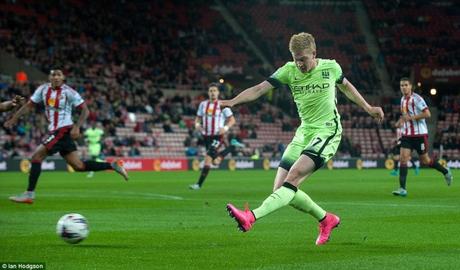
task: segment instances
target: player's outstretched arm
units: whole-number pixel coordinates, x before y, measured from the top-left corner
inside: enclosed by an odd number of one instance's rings
[[[246,103],[255,100],[270,90],[274,88],[268,81],[263,81],[262,83],[246,89],[234,98],[230,100],[222,100],[220,105],[224,107],[232,107],[236,105]]]
[[[384,119],[384,115],[383,111],[381,107],[375,107],[368,104],[367,102],[353,85],[345,78],[344,77],[343,83],[337,85],[340,90],[351,100],[365,110],[367,113],[380,122]]]
[[[30,101],[29,101],[23,105],[19,110],[14,113],[12,117],[5,122],[4,125],[7,128],[12,128],[16,123],[19,118],[24,115],[30,112],[30,110],[34,105],[34,103]]]
[[[22,105],[24,98],[20,96],[15,96],[12,100],[8,101],[7,101],[0,103],[0,112],[5,112],[11,110],[19,105]]]
[[[13,107],[13,102],[11,101],[7,101],[0,103],[0,112],[5,112],[11,110]]]

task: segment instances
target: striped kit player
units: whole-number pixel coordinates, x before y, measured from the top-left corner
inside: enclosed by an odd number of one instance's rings
[[[13,128],[22,115],[28,113],[31,109],[40,103],[44,105],[46,117],[49,123],[49,133],[35,151],[32,156],[29,177],[29,183],[26,191],[20,195],[10,197],[10,201],[21,203],[33,203],[35,196],[35,190],[41,171],[41,163],[45,158],[58,152],[75,171],[90,171],[113,170],[122,175],[125,180],[129,178],[121,160],[117,160],[111,163],[106,162],[86,161],[82,161],[79,156],[77,150],[74,140],[80,138],[80,128],[89,114],[89,110],[81,96],[69,86],[64,83],[65,78],[63,73],[60,69],[50,70],[49,79],[50,83],[43,84],[36,89],[29,101],[25,104],[5,123],[5,127],[9,128]],[[81,112],[76,124],[72,119],[72,112],[76,109]]]
[[[406,184],[407,174],[407,164],[411,157],[412,150],[416,150],[422,164],[428,166],[437,170],[443,174],[447,185],[450,186],[453,179],[452,175],[449,170],[445,168],[436,161],[430,158],[428,154],[428,131],[425,119],[430,118],[431,114],[427,105],[423,98],[412,91],[412,84],[409,78],[401,78],[400,83],[400,89],[402,94],[401,103],[401,116],[396,125],[397,128],[401,128],[402,132],[400,155],[400,166],[399,179],[400,185],[399,189],[392,192],[395,196],[407,196]]]
[[[228,154],[233,151],[234,146],[228,145],[223,151],[218,152],[219,148],[226,144],[224,141],[224,136],[228,131],[236,122],[232,112],[230,108],[222,108],[218,99],[219,97],[219,91],[218,84],[213,83],[208,86],[208,93],[209,99],[200,103],[195,120],[195,128],[201,130],[204,140],[207,152],[201,173],[197,183],[190,185],[190,189],[197,190],[201,188],[209,172],[211,164],[220,164],[221,160]]]

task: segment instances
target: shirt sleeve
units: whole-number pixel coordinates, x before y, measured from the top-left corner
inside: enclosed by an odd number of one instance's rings
[[[197,116],[201,117],[203,116],[203,112],[204,102],[201,102],[198,108],[197,112]]]
[[[72,104],[73,107],[77,107],[83,104],[84,102],[84,101],[78,92],[74,91],[69,91],[69,96],[68,96],[70,104]]]
[[[428,107],[425,101],[422,97],[418,97],[416,101],[416,106],[419,111],[422,111],[428,108]]]
[[[233,114],[230,108],[225,108],[224,107],[223,112],[225,118],[229,118],[229,117],[233,116]]]
[[[285,64],[285,65],[277,69],[267,80],[270,84],[276,88],[278,88],[283,87],[281,86],[289,83],[289,72],[288,63]]]
[[[32,102],[37,104],[41,102],[43,102],[43,96],[42,92],[44,91],[42,90],[46,88],[46,87],[42,85],[43,86],[38,87],[33,94],[30,99]]]
[[[335,76],[336,82],[336,84],[342,84],[344,79],[344,76],[340,65],[335,61],[334,60],[333,68],[333,72]]]

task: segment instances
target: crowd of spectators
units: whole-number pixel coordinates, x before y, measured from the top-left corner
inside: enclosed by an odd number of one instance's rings
[[[170,128],[171,124],[177,124],[180,128],[185,128],[184,117],[196,115],[196,105],[203,99],[205,95],[198,95],[193,98],[188,95],[175,94],[167,97],[161,89],[152,89],[140,90],[135,93],[127,92],[119,92],[120,96],[106,89],[101,89],[87,81],[84,85],[71,85],[81,94],[89,108],[90,112],[87,122],[83,128],[86,128],[96,122],[101,123],[106,137],[111,139],[104,140],[104,154],[110,156],[117,156],[127,154],[122,152],[123,146],[133,148],[128,151],[129,155],[134,156],[139,155],[139,147],[143,146],[150,147],[156,147],[158,143],[152,133],[152,128],[156,125],[162,125],[165,132],[175,132]],[[40,144],[42,139],[47,132],[47,123],[42,104],[35,107],[35,113],[30,114],[19,121],[17,126],[10,130],[0,127],[2,158],[9,157],[21,156],[32,151]],[[29,97],[40,83],[29,83],[21,84],[13,83],[9,84],[3,83],[0,87],[0,100],[7,100],[16,94]],[[130,121],[128,115],[130,113],[140,113],[150,115],[143,121],[138,121],[133,128],[133,132],[144,132],[149,135],[142,138],[136,138],[132,136],[117,136],[116,132],[117,128],[126,127],[126,123]],[[0,120],[3,124],[11,113],[0,114]],[[83,137],[78,144],[85,145]],[[7,81],[6,77],[2,77],[2,81]]]
[[[386,1],[368,0],[364,2],[367,7],[370,18],[380,46],[381,56],[379,57],[389,71],[393,88],[398,89],[400,77],[410,75],[414,65],[423,65],[433,67],[452,67],[460,65],[460,49],[458,45],[460,41],[460,5],[458,1]]]
[[[8,1],[0,5],[0,47],[10,53],[47,73],[52,67],[61,67],[67,76],[101,84],[112,90],[135,91],[147,83],[168,88],[201,89],[207,86],[214,73],[220,74],[242,73],[244,62],[253,61],[247,54],[243,39],[235,35],[216,10],[210,9],[208,1],[181,1],[159,2],[119,1],[109,4],[98,1],[60,1],[56,3],[47,1]]]
[[[379,82],[371,57],[367,51],[364,36],[360,30],[356,18],[355,4],[341,4],[333,5],[319,2],[306,4],[302,3],[285,3],[274,1],[248,1],[242,2],[235,1],[226,3],[243,28],[254,40],[275,67],[280,67],[293,58],[288,49],[289,39],[293,33],[308,32],[315,36],[317,48],[317,57],[337,60],[347,77],[363,92],[372,92],[378,88]],[[325,14],[330,14],[325,22],[324,18]],[[266,74],[274,70],[260,72]]]
[[[440,150],[441,146],[443,150],[460,150],[460,95],[455,96],[444,96],[441,100],[439,110],[438,121],[445,124],[442,126],[438,125],[438,129],[436,133],[433,147]]]

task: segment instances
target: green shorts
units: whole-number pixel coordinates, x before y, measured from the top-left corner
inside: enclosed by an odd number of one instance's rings
[[[88,147],[88,152],[89,156],[93,157],[98,156],[100,155],[101,149],[101,144],[89,144]]]
[[[316,169],[319,169],[325,163],[334,156],[339,146],[341,139],[342,129],[339,123],[339,126],[328,128],[316,129],[300,127],[297,130],[293,139],[283,154],[279,167],[289,170],[302,153],[312,158],[316,165]]]

